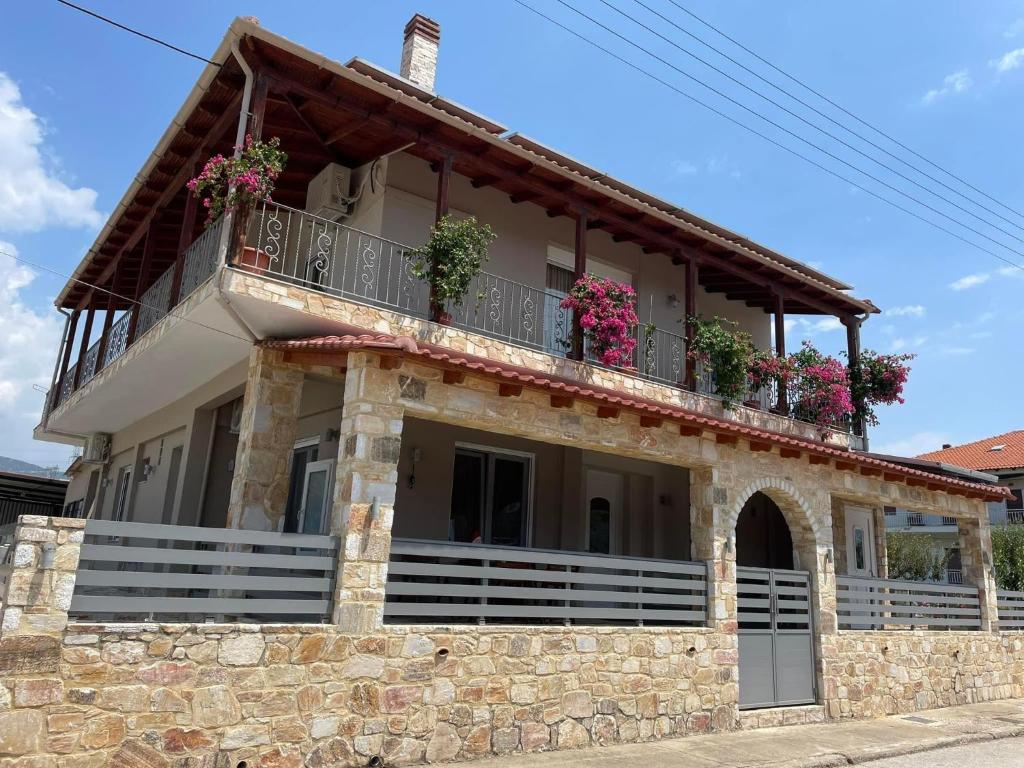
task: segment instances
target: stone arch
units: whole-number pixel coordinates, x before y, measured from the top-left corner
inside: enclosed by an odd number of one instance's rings
[[[737,521],[748,500],[758,493],[762,493],[773,501],[782,513],[792,539],[794,552],[799,560],[799,569],[818,571],[817,553],[831,545],[831,528],[827,520],[814,512],[814,508],[790,480],[780,477],[764,477],[752,482],[737,495],[728,511],[728,515],[724,522],[727,535],[732,538],[735,546],[735,532]]]

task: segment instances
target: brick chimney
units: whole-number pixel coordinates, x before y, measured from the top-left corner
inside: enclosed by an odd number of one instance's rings
[[[440,27],[438,23],[420,14],[415,14],[405,26],[400,75],[428,91],[434,91],[440,35]]]

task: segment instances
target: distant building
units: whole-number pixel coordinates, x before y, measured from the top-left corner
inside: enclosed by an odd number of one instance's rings
[[[19,515],[39,515],[59,517],[65,514],[65,497],[68,486],[68,478],[53,478],[16,472],[0,471],[0,526],[5,526],[15,522]]]

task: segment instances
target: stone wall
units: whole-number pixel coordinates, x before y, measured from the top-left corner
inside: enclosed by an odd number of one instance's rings
[[[1017,660],[1024,649],[1024,637],[1019,633],[990,634],[985,632],[908,631],[845,631],[824,639],[822,654],[824,663],[826,712],[829,718],[875,717],[933,708],[1024,696],[1024,664]]]
[[[240,765],[274,767],[363,766],[374,754],[395,765],[646,740],[736,727],[737,692],[735,636],[714,634],[708,629],[666,630],[467,627],[421,634],[416,628],[388,627],[373,634],[354,636],[311,625],[71,625],[60,646],[11,667],[7,656],[0,663],[0,761],[3,766],[220,768]],[[3,758],[33,755],[10,763]]]

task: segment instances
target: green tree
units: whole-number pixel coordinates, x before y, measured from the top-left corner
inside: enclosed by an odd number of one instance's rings
[[[1024,526],[1018,525],[1000,525],[992,528],[991,534],[994,566],[998,588],[1017,591],[1024,590]]]
[[[933,539],[927,535],[904,532],[888,533],[886,539],[889,578],[914,581],[941,580],[949,558],[949,552],[939,552]]]

